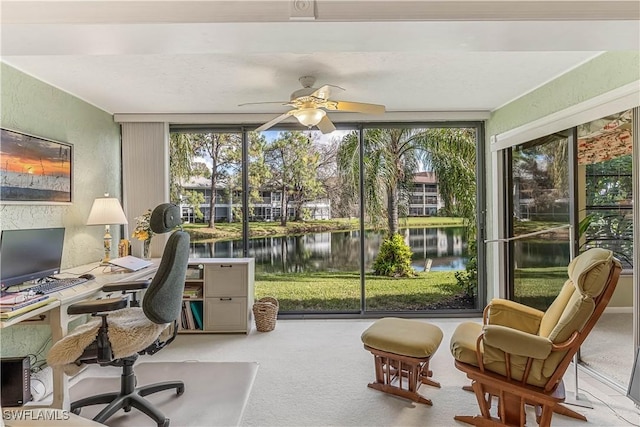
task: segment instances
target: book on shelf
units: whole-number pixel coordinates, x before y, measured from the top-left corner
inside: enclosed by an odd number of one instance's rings
[[[187,323],[188,329],[192,330],[195,329],[195,324],[193,316],[191,309],[191,305],[189,302],[185,302],[183,305],[186,316]]]
[[[183,330],[187,329],[186,326],[186,320],[184,307],[184,303],[183,303],[181,311],[180,320],[178,328],[179,330]]]
[[[14,311],[30,305],[40,301],[48,299],[50,295],[37,295],[32,293],[22,292],[15,293],[10,293],[0,296],[0,312],[5,312]]]
[[[21,308],[12,311],[8,311],[0,312],[0,319],[5,320],[28,312],[33,310],[37,308],[48,304],[56,300],[53,298],[48,298],[30,304]]]
[[[203,305],[202,301],[192,301],[191,303],[190,301],[191,308],[191,312],[192,312],[195,323],[196,329],[202,330],[203,328],[203,323],[202,319],[203,315],[202,310],[203,312]]]
[[[196,298],[202,298],[202,286],[200,285],[194,285],[186,284],[183,291],[183,298],[187,299]]]

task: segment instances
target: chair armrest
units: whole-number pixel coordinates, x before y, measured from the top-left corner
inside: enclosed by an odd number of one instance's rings
[[[110,283],[103,286],[102,289],[103,292],[117,292],[122,291],[122,292],[134,290],[140,290],[148,288],[151,282],[151,279],[146,279],[144,280],[130,281]]]
[[[127,298],[123,297],[116,297],[118,298],[113,298],[84,301],[70,305],[67,310],[67,313],[71,315],[82,314],[89,314],[108,311],[113,311],[127,307]]]
[[[551,352],[553,344],[548,338],[531,334],[507,327],[496,325],[485,325],[483,328],[483,342],[485,346],[490,346],[501,350],[512,355],[516,355],[538,359],[546,359]]]
[[[502,299],[493,299],[490,303],[489,307],[488,322],[489,325],[499,325],[508,327],[532,334],[537,334],[539,330],[540,325],[544,312],[536,309],[513,301]]]

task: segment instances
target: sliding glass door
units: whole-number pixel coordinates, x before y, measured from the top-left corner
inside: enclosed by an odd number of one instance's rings
[[[513,300],[543,310],[552,302],[566,279],[566,268],[570,260],[570,244],[569,240],[570,220],[570,201],[569,197],[570,181],[569,136],[564,133],[559,133],[522,144],[513,148],[511,158],[511,211],[509,229],[514,240],[509,242],[511,286],[508,293]]]
[[[614,294],[607,309],[581,348],[581,362],[604,376],[623,389],[628,384],[634,357],[633,315],[634,303],[638,290],[634,290],[633,270],[634,266],[634,212],[633,193],[638,191],[634,182],[633,148],[638,146],[633,134],[632,110],[627,110],[510,148],[505,154],[507,174],[505,184],[510,190],[505,205],[506,252],[509,261],[506,265],[507,288],[506,293],[510,299],[545,311],[567,278],[567,266],[573,254],[578,254],[594,247],[610,249],[623,265],[623,271]]]

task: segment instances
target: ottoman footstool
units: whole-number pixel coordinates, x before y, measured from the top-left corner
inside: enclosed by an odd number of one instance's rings
[[[436,326],[422,321],[389,317],[378,320],[363,332],[361,338],[365,349],[373,353],[376,381],[367,385],[375,389],[412,400],[416,402],[432,405],[431,400],[424,397],[418,393],[418,389],[423,383],[440,388],[440,383],[431,380],[432,372],[429,368],[429,360],[438,348],[443,336],[442,331]]]

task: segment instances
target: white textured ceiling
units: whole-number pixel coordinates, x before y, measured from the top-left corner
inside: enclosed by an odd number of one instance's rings
[[[298,76],[316,75],[319,85],[329,83],[347,89],[333,94],[335,99],[385,104],[388,111],[492,111],[607,50],[639,50],[640,28],[634,2],[614,2],[627,8],[600,21],[597,11],[575,17],[565,10],[569,3],[579,8],[604,2],[568,1],[558,13],[567,19],[553,19],[553,2],[529,21],[518,6],[535,2],[509,1],[496,2],[454,1],[461,10],[446,11],[455,20],[432,19],[423,8],[444,2],[421,1],[401,2],[407,9],[401,14],[394,2],[302,1],[313,6],[316,20],[296,20],[294,3],[286,0],[258,2],[115,1],[55,2],[2,1],[2,61],[111,113],[281,113],[288,108],[274,104],[238,107],[239,103],[262,101],[287,101],[291,92],[300,88]],[[503,3],[510,16],[483,16],[480,6]],[[353,22],[340,22],[335,8],[346,3],[355,7]],[[226,7],[223,14],[203,17],[203,2]],[[384,19],[384,7],[393,9],[394,20]],[[321,11],[332,18],[323,21]]]

